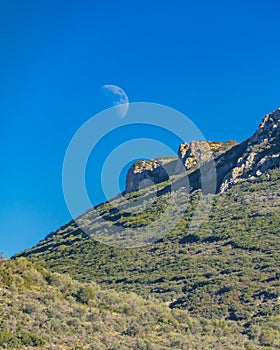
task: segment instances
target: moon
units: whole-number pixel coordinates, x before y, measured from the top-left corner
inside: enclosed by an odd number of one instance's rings
[[[127,95],[124,90],[119,87],[120,86],[112,85],[103,85],[102,87],[106,92],[106,96],[107,94],[108,98],[113,105],[117,107],[117,111],[118,115],[122,118],[124,118],[128,111],[129,105],[129,100]]]

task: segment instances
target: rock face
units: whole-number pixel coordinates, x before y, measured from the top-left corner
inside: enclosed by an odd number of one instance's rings
[[[170,176],[176,174],[191,170],[193,170],[209,160],[215,158],[236,144],[236,141],[232,140],[227,142],[218,142],[194,141],[189,144],[188,143],[184,143],[179,146],[178,154],[178,158],[175,157],[161,158],[154,160],[147,161],[145,160],[134,163],[127,173],[126,182],[126,192],[132,192],[142,188],[168,180]]]
[[[136,162],[132,166],[128,171],[126,178],[126,193],[136,191],[142,188],[165,181],[169,179],[169,175],[174,172],[177,161],[176,157],[171,157],[169,158],[164,158],[153,160],[146,161],[146,160]]]
[[[148,161],[137,161],[128,171],[126,182],[126,192],[131,192],[150,185],[168,180],[169,176],[175,174],[187,171],[190,185],[193,190],[201,188],[201,174],[203,173],[204,179],[208,177],[207,181],[211,182],[211,165],[207,169],[207,165],[214,161],[216,172],[215,176],[216,192],[224,192],[238,182],[258,177],[265,173],[270,169],[280,166],[280,108],[275,111],[266,115],[253,136],[239,144],[232,140],[227,142],[218,142],[196,141],[180,144],[178,152],[178,158],[165,158]],[[177,186],[180,187],[180,179]]]
[[[267,170],[280,166],[280,108],[275,111],[266,115],[253,136],[243,143],[246,147],[242,153],[237,159],[235,163],[225,176],[220,186],[220,192],[223,192],[238,182],[243,181],[249,178],[255,178],[267,172]]]
[[[178,151],[178,156],[184,166],[186,170],[190,170],[198,166],[200,166],[204,163],[209,160],[217,157],[233,146],[236,145],[236,141],[232,140],[225,142],[208,142],[203,140],[201,141],[192,141],[190,144],[186,143],[181,144]]]

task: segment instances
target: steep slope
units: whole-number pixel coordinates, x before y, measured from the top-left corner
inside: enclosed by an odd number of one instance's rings
[[[265,118],[252,138],[234,146],[214,159],[217,169],[217,194],[204,194],[199,189],[204,165],[199,169],[189,169],[187,173],[182,173],[171,176],[167,181],[119,196],[107,203],[103,203],[56,231],[51,233],[35,247],[18,254],[59,273],[68,273],[77,280],[90,282],[95,281],[105,288],[113,288],[119,291],[132,291],[146,298],[154,297],[168,304],[171,309],[185,309],[194,317],[235,322],[243,327],[242,332],[252,338],[269,327],[265,345],[275,349],[279,349],[280,273],[280,180],[279,157],[279,109]],[[138,248],[123,249],[104,245],[125,239],[130,240],[131,246],[137,246],[138,241],[147,244]],[[163,229],[174,220],[176,212],[181,210],[182,214],[179,221],[166,233]],[[206,219],[197,214],[208,210],[211,209]],[[140,228],[136,235],[132,233],[135,228]],[[129,206],[133,206],[134,212],[129,212]],[[96,240],[102,238],[102,243]]]
[[[280,238],[280,170],[276,169],[256,179],[238,184],[226,192],[216,196],[212,210],[208,219],[204,221],[194,234],[188,233],[188,226],[198,201],[199,192],[192,194],[188,210],[175,229],[158,242],[145,247],[130,249],[113,248],[102,244],[82,234],[81,230],[72,223],[51,234],[32,249],[20,254],[35,262],[39,262],[54,271],[62,273],[66,272],[79,280],[96,281],[105,287],[120,290],[133,291],[145,297],[153,296],[168,303],[171,308],[182,308],[187,310],[193,315],[204,318],[240,321],[247,332],[256,321],[262,329],[266,323],[273,323],[279,314]],[[101,205],[99,209],[103,216],[114,225],[127,226],[143,225],[155,220],[155,209],[158,215],[167,195],[161,195],[153,207],[143,213],[132,216],[124,216],[114,211],[114,202]],[[90,225],[90,211],[82,217],[86,225]],[[178,204],[186,199],[184,194],[177,197]],[[98,231],[98,221],[92,227]]]
[[[186,311],[171,310],[165,305],[156,301],[147,301],[136,295],[102,290],[96,283],[82,284],[64,275],[55,274],[32,264],[21,258],[15,261],[0,262],[0,349],[31,349],[35,348],[60,350],[65,349],[87,350],[118,349],[144,350],[183,349],[191,350],[198,349],[220,350],[225,349],[268,349],[266,345],[269,334],[276,333],[270,325],[261,331],[259,335],[253,337],[242,334],[243,329],[240,324],[230,321],[213,321],[191,318]]]
[[[260,176],[269,169],[278,168],[280,167],[280,109],[266,115],[253,136],[246,141],[246,148],[242,154],[237,160],[232,169],[226,174],[219,190],[224,191],[238,182],[243,181],[249,178]]]

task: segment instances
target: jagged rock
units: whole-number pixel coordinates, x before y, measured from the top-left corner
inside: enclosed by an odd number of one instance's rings
[[[178,158],[165,158],[154,160],[136,162],[128,171],[126,183],[126,192],[131,192],[150,185],[168,180],[170,175],[188,171],[188,181],[189,185],[192,190],[202,189],[202,181],[207,184],[205,187],[207,193],[220,192],[224,192],[238,182],[258,177],[265,173],[270,169],[280,166],[280,108],[275,111],[266,115],[253,136],[239,144],[232,140],[227,142],[218,142],[196,141],[181,144],[178,151]],[[175,185],[178,188],[185,185],[184,179],[179,179]],[[213,161],[216,166],[213,172]]]
[[[202,164],[224,152],[237,143],[232,140],[227,142],[218,142],[194,141],[189,144],[188,143],[184,143],[179,146],[178,154],[178,158],[175,157],[163,158],[147,161],[145,160],[134,163],[127,173],[126,182],[126,192],[132,192],[144,187],[147,187],[152,184],[156,184],[165,181],[169,179],[170,175],[181,173],[187,170],[191,170],[201,166]]]
[[[190,144],[186,143],[181,144],[178,151],[178,156],[187,171],[201,165],[207,161],[211,159],[215,158],[236,144],[236,141],[232,140],[225,142],[208,142],[203,140],[201,141],[192,141]]]
[[[246,148],[242,154],[238,158],[236,162],[228,173],[224,174],[224,178],[220,186],[220,193],[231,187],[238,182],[243,181],[249,178],[253,179],[260,176],[265,173],[270,169],[280,166],[280,109],[279,109],[265,116],[254,135],[246,141]]]
[[[144,160],[135,162],[128,171],[126,178],[126,193],[136,191],[141,188],[147,187],[153,184],[156,184],[168,180],[170,174],[174,173],[177,161],[176,157],[171,157],[167,158],[162,158],[148,161]]]

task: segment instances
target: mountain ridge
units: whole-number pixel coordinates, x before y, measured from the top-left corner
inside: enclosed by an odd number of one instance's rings
[[[258,177],[269,169],[280,166],[279,156],[280,154],[280,129],[279,124],[280,108],[264,117],[254,134],[246,140],[238,144],[233,140],[225,142],[197,141],[180,144],[178,151],[178,158],[169,160],[162,159],[146,161],[138,161],[132,165],[128,172],[126,182],[126,192],[132,192],[138,190],[140,186],[144,187],[166,181],[173,175],[184,172],[194,172],[191,176],[192,188],[195,190],[201,187],[201,174],[199,170],[207,166],[207,162],[214,161],[216,174],[213,174],[213,166],[208,167],[211,172],[209,181],[214,181],[213,176],[217,177],[217,185],[216,192],[223,192],[238,182],[251,177]],[[270,146],[270,150],[266,149]]]

